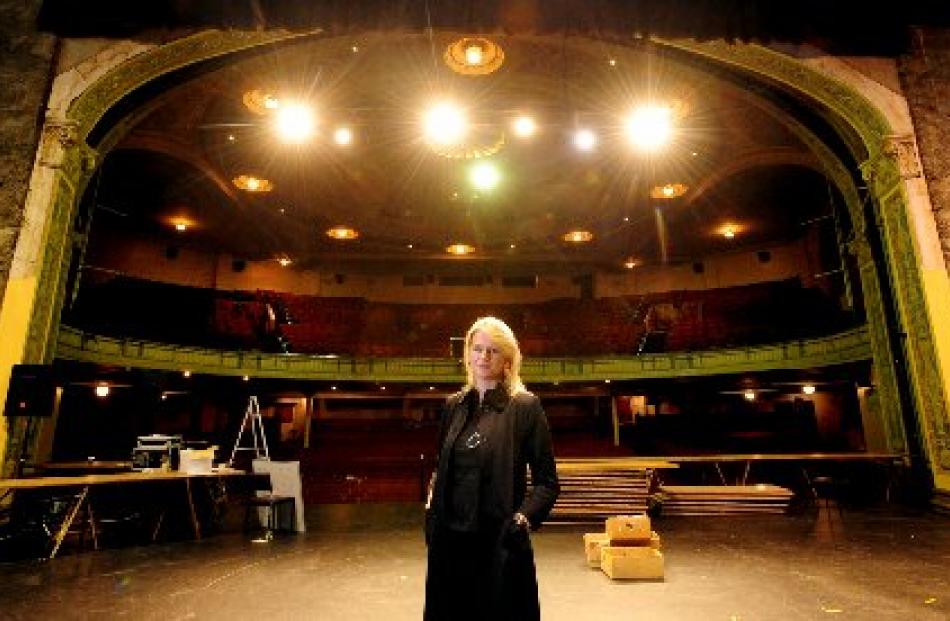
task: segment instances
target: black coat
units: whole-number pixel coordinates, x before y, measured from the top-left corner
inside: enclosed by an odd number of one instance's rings
[[[533,552],[528,535],[511,522],[515,512],[524,513],[533,529],[540,527],[554,505],[559,489],[549,427],[539,399],[531,393],[520,392],[510,397],[504,387],[485,392],[485,407],[491,408],[508,423],[497,426],[496,437],[490,438],[491,450],[487,475],[492,482],[485,497],[480,499],[481,531],[491,546],[491,575],[486,578],[491,586],[490,617],[491,621],[527,621],[540,618]],[[444,405],[440,432],[438,462],[426,518],[427,540],[429,544],[429,568],[426,584],[426,621],[442,621],[462,617],[459,607],[466,606],[465,602],[445,600],[459,589],[445,583],[445,573],[436,569],[465,559],[451,558],[454,551],[447,545],[443,519],[446,514],[446,481],[452,481],[451,466],[453,447],[466,422],[472,400],[478,400],[477,389],[452,394]],[[528,494],[526,466],[531,468],[532,488]]]

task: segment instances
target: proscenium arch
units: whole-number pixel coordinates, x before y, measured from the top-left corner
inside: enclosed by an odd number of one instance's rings
[[[48,116],[32,178],[26,225],[18,241],[14,264],[0,311],[0,331],[10,343],[0,354],[0,395],[5,395],[12,365],[18,362],[47,362],[53,357],[73,239],[71,227],[78,201],[97,161],[129,129],[129,119],[116,114],[130,94],[156,84],[173,73],[210,59],[223,59],[241,51],[307,36],[282,32],[206,31],[151,48],[116,66],[74,96],[64,114]],[[894,129],[886,114],[850,86],[790,57],[753,44],[701,43],[679,39],[655,42],[659,45],[686,52],[714,64],[777,82],[832,111],[857,136],[868,157],[858,156],[881,227],[885,255],[905,337],[904,346],[918,419],[925,436],[926,453],[938,486],[950,490],[950,433],[948,429],[947,395],[950,390],[950,318],[939,316],[935,309],[950,307],[950,283],[941,260],[939,270],[919,247],[922,228],[909,209],[907,184],[927,198],[923,180],[908,179],[904,164],[909,136]],[[14,435],[0,428],[0,459],[16,454]],[[115,124],[104,131],[100,121],[116,115]]]
[[[853,135],[842,135],[858,162],[867,185],[867,196],[861,201],[866,217],[853,217],[854,224],[869,223],[879,229],[879,235],[857,237],[855,252],[863,265],[872,264],[875,252],[883,258],[899,325],[890,327],[889,341],[902,349],[902,360],[906,360],[910,396],[922,436],[922,447],[937,488],[950,490],[950,410],[947,403],[950,392],[950,319],[944,311],[950,306],[950,282],[935,240],[936,231],[929,210],[929,200],[918,160],[906,103],[880,98],[878,107],[847,83],[848,73],[825,62],[822,72],[782,54],[757,45],[735,45],[717,41],[701,43],[684,40],[668,40],[659,44],[691,53],[782,85],[830,111],[835,127],[846,127]],[[879,237],[881,248],[867,243]]]

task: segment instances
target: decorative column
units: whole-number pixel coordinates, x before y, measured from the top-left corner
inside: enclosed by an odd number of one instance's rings
[[[24,210],[24,217],[0,311],[0,333],[5,341],[0,351],[0,400],[5,400],[13,365],[19,363],[48,363],[52,361],[72,247],[72,223],[78,197],[90,175],[95,163],[95,152],[79,141],[76,124],[68,120],[48,118],[43,128]],[[8,432],[0,427],[0,461],[4,475],[13,470],[10,458],[22,452],[22,429],[12,426]]]

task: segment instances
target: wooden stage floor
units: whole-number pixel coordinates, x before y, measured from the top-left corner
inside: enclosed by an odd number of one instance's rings
[[[553,526],[534,534],[545,621],[675,620],[950,619],[950,517],[895,508],[837,510],[834,506],[800,514],[706,518],[660,518],[653,523],[662,538],[666,561],[666,581],[617,583],[585,565],[581,535],[589,526]],[[286,619],[415,621],[421,618],[425,555],[418,505],[361,505],[309,507],[307,535],[279,535],[271,544],[252,543],[247,535],[233,531],[204,539],[89,552],[65,549],[62,556],[49,562],[0,563],[0,619]]]

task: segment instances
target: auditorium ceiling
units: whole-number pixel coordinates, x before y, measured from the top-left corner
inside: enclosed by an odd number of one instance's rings
[[[431,35],[395,33],[310,39],[195,71],[136,111],[130,131],[109,155],[87,191],[85,205],[94,205],[93,241],[119,233],[255,260],[289,258],[296,266],[349,265],[382,270],[412,265],[589,267],[620,271],[635,265],[692,261],[713,254],[803,238],[809,226],[830,220],[834,195],[786,108],[759,85],[657,51],[646,44],[622,45],[576,36],[491,36],[482,52],[498,65],[475,75],[446,60],[447,50],[464,35],[440,31]],[[631,144],[627,115],[640,105],[666,106],[671,125],[668,143],[647,152]],[[453,102],[467,119],[466,132],[456,144],[425,136],[425,111],[436,102]],[[296,143],[281,142],[275,131],[279,108],[302,102],[312,109],[312,136]],[[535,123],[531,136],[519,136],[512,123],[525,114]],[[595,142],[587,151],[575,144],[578,130],[589,130]],[[356,239],[334,239],[327,232],[340,225],[356,232]],[[591,234],[588,242],[567,241],[564,236],[577,230]],[[445,249],[458,243],[469,246],[469,254],[453,255]]]

